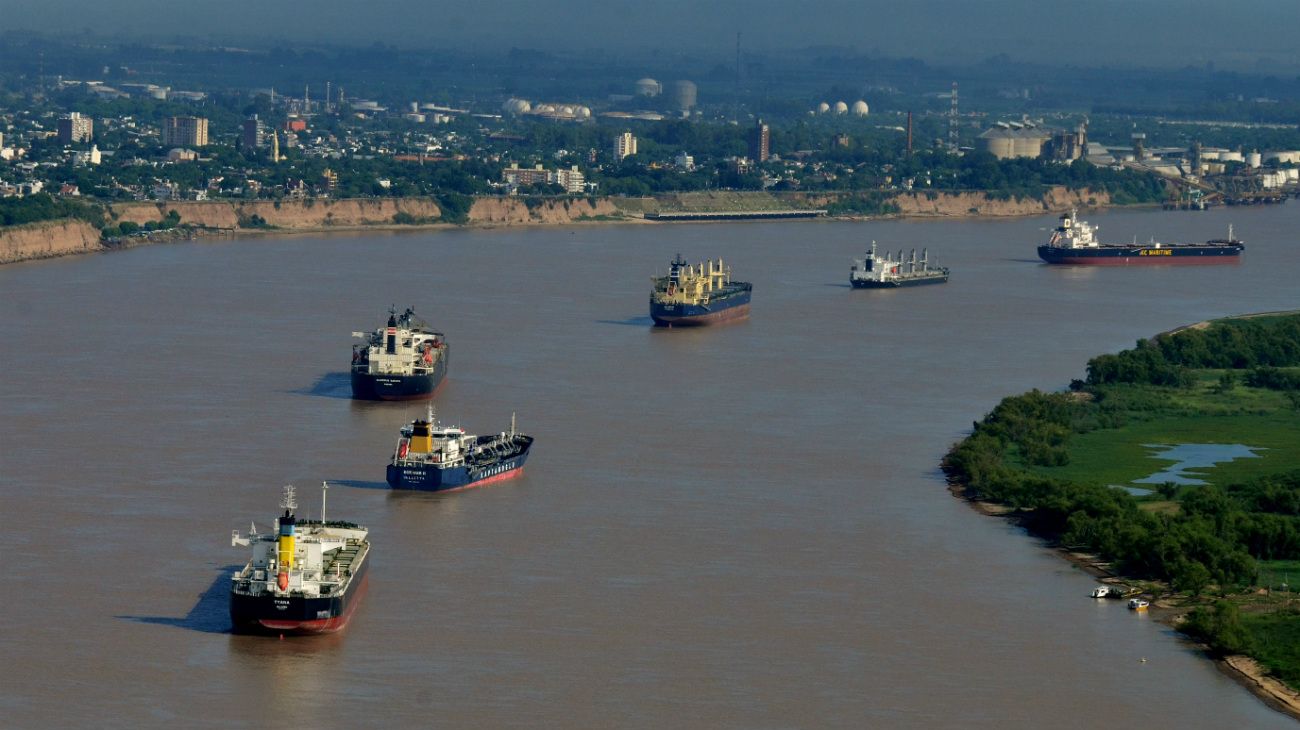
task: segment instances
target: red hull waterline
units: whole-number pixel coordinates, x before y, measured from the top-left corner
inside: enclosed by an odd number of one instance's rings
[[[524,469],[520,468],[507,471],[480,481],[473,482],[462,486],[437,491],[438,494],[443,494],[462,491],[487,485],[511,479],[522,474]]]
[[[363,579],[357,593],[349,600],[347,610],[339,616],[326,619],[303,621],[279,621],[264,619],[258,622],[261,626],[269,631],[293,635],[307,635],[328,634],[340,631],[346,627],[368,588],[368,573]]]
[[[1130,265],[1149,266],[1184,265],[1221,265],[1239,263],[1240,256],[1180,256],[1176,257],[1134,256],[1132,257],[1097,257],[1061,258],[1046,262],[1052,265],[1111,266],[1126,266]]]
[[[656,325],[664,327],[679,327],[711,325],[745,318],[749,316],[750,304],[741,305],[705,315],[698,315],[672,318],[661,316],[657,318]]]

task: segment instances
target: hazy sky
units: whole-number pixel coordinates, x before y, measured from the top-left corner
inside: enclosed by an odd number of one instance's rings
[[[747,50],[831,45],[932,60],[969,60],[1004,53],[1016,59],[1098,65],[1141,63],[1164,66],[1199,65],[1213,59],[1220,67],[1249,65],[1262,55],[1294,68],[1300,58],[1295,38],[1300,28],[1300,0],[892,0],[744,0],[647,0],[639,3],[626,0],[307,0],[303,2],[267,2],[263,0],[202,0],[164,3],[153,0],[0,0],[0,27],[50,32],[94,30],[102,34],[168,39],[181,35],[223,42],[275,38],[369,45],[377,40],[402,46],[564,48],[703,49],[731,53],[738,30]]]

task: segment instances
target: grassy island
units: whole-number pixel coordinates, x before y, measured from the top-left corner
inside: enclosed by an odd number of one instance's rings
[[[1135,348],[1091,359],[1086,377],[1062,393],[1031,392],[1005,399],[945,456],[944,469],[954,486],[970,499],[991,504],[1032,532],[1068,552],[1088,555],[1096,566],[1153,598],[1180,630],[1204,642],[1215,656],[1248,655],[1273,677],[1300,688],[1300,562],[1300,313],[1251,316],[1204,323],[1140,341]]]

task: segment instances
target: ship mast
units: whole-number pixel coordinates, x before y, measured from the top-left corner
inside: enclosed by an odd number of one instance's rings
[[[327,481],[322,480],[322,497],[321,520],[322,525],[324,525],[326,521],[326,495],[329,487]]]

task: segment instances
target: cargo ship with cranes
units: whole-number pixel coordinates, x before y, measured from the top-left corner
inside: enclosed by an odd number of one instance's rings
[[[913,248],[909,258],[904,258],[901,249],[896,257],[887,251],[882,255],[877,253],[876,244],[873,240],[871,248],[863,259],[854,260],[850,272],[850,285],[856,289],[889,289],[931,284],[946,283],[949,279],[949,269],[942,267],[931,267],[928,255],[928,249],[923,249],[920,259]]]
[[[255,525],[246,537],[232,531],[232,546],[252,546],[252,556],[246,565],[231,576],[230,613],[232,629],[237,633],[320,634],[338,632],[348,624],[366,589],[369,547],[368,529],[351,522],[325,520],[325,493],[329,485],[322,483],[321,520],[299,519],[294,487],[286,485],[280,507],[284,511],[275,521],[271,533],[257,533]]]
[[[393,307],[386,326],[370,332],[352,332],[353,337],[361,338],[364,342],[353,346],[351,373],[353,398],[372,400],[407,400],[431,397],[446,375],[449,358],[449,349],[444,335],[434,330],[409,308],[400,314]]]
[[[1078,219],[1076,210],[1072,210],[1062,216],[1048,243],[1039,246],[1037,250],[1039,257],[1048,264],[1097,265],[1172,264],[1193,264],[1226,263],[1236,261],[1245,248],[1244,242],[1235,238],[1230,225],[1227,239],[1213,239],[1203,243],[1158,243],[1153,241],[1147,244],[1112,244],[1100,243],[1095,236],[1098,228]]]
[[[678,254],[672,262],[667,276],[652,278],[652,291],[650,297],[650,313],[655,325],[665,327],[706,325],[747,317],[749,312],[753,284],[731,280],[731,271],[720,258],[715,262],[711,260],[692,266]]]

